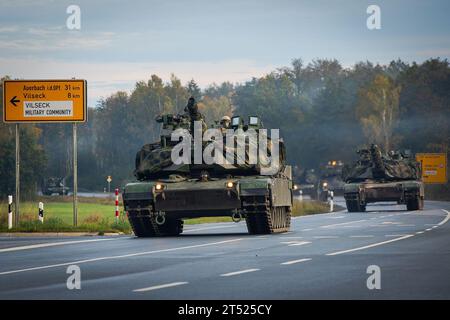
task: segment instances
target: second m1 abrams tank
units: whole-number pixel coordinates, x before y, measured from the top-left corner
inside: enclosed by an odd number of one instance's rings
[[[292,180],[291,167],[284,164],[285,154],[284,144],[280,140],[280,167],[275,173],[268,175],[261,174],[261,165],[248,164],[248,153],[244,156],[246,160],[239,164],[174,164],[171,158],[171,152],[175,146],[170,134],[179,127],[188,130],[192,127],[190,119],[184,116],[170,114],[159,117],[157,121],[163,124],[163,132],[160,142],[146,145],[137,153],[135,175],[138,181],[126,185],[123,194],[124,206],[135,235],[139,237],[149,237],[179,235],[183,230],[183,219],[217,216],[230,216],[236,222],[245,218],[249,234],[268,234],[288,231],[290,226],[292,201]],[[254,128],[257,132],[263,127],[258,117],[250,117],[246,125],[240,117],[232,117],[231,128],[235,133],[239,128],[241,133]],[[217,142],[204,140],[202,150]],[[227,144],[223,153],[233,152]]]
[[[321,176],[317,188],[317,199],[321,201],[327,201],[329,192],[333,191],[334,195],[342,195],[344,188],[344,183],[342,179],[342,174],[343,162],[339,160],[330,160],[324,167],[321,171]]]
[[[383,154],[377,145],[372,145],[367,149],[362,149],[358,151],[360,158],[355,164],[344,166],[342,173],[343,179],[346,183],[344,187],[344,196],[346,201],[346,205],[349,212],[365,211],[368,203],[387,201],[394,201],[400,204],[406,204],[408,210],[422,210],[424,202],[424,187],[421,178],[421,169],[419,163],[405,153],[393,152],[389,154]]]

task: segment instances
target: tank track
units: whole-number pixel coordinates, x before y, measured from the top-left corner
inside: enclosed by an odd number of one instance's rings
[[[291,207],[272,207],[268,196],[253,196],[251,197],[246,197],[243,201],[243,208],[246,214],[246,222],[248,230],[250,234],[263,234],[280,233],[289,231],[291,219]]]
[[[138,237],[150,237],[173,236],[177,236],[183,232],[183,220],[179,219],[174,219],[166,218],[166,222],[162,225],[157,224],[154,217],[149,214],[151,213],[147,210],[141,210],[137,211],[131,210],[128,213],[128,217],[129,221],[134,233]]]

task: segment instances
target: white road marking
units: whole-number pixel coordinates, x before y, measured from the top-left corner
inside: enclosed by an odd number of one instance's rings
[[[387,234],[389,235],[385,235],[385,237],[402,237],[407,235],[405,234]]]
[[[301,239],[305,237],[297,236],[285,236],[287,237],[282,237],[282,239]]]
[[[133,290],[133,292],[145,292],[155,290],[172,287],[188,284],[188,282],[173,282],[175,283],[170,283],[166,284],[158,285],[150,287],[138,289]]]
[[[0,253],[5,252],[10,252],[14,251],[27,250],[41,248],[49,247],[66,245],[82,243],[94,242],[103,241],[109,241],[113,240],[124,239],[123,237],[119,238],[110,238],[102,239],[80,240],[71,241],[55,242],[45,243],[30,245],[0,249]]]
[[[132,257],[154,254],[156,253],[169,252],[203,247],[219,245],[224,244],[231,243],[243,240],[242,237],[238,239],[228,240],[217,242],[207,243],[195,245],[165,249],[135,253],[122,255],[112,256],[108,256],[68,262],[43,266],[26,268],[0,272],[0,275],[5,275],[18,273],[39,270],[54,268],[58,267],[71,265],[75,264],[75,265],[92,262],[125,258]]]
[[[334,239],[339,237],[337,236],[315,236],[312,238],[317,239]]]
[[[222,277],[226,277],[238,275],[242,274],[247,273],[258,271],[261,269],[248,269],[232,272],[219,275]]]
[[[366,221],[368,220],[366,219],[362,220],[359,220],[347,222],[335,224],[327,225],[324,226],[320,226],[320,228],[328,228],[332,227],[348,225],[349,224],[361,222]]]
[[[222,226],[204,227],[200,228],[188,229],[184,230],[183,233],[192,232],[207,230],[216,229],[226,228],[230,228],[238,226],[238,224],[234,224],[236,225],[226,225]]]
[[[287,242],[280,242],[283,244],[287,244],[289,246],[299,246],[304,245],[312,243],[308,241],[289,241]]]
[[[310,228],[308,229],[303,229],[300,231],[309,231],[314,230]]]
[[[371,238],[375,236],[372,235],[353,235],[355,236],[350,236],[350,238]]]
[[[340,255],[341,254],[352,252],[366,249],[383,245],[389,243],[393,242],[398,241],[409,238],[415,236],[413,235],[407,235],[405,236],[385,241],[364,246],[346,250],[331,253],[325,254],[328,256]]]
[[[447,214],[446,218],[436,225],[440,226],[446,223],[450,218],[450,212],[446,210],[442,209],[442,212],[443,210],[446,214],[447,212]]]
[[[346,250],[325,254],[329,256],[330,256],[342,254],[357,251],[366,249],[398,241],[412,237],[415,235],[422,234],[426,231],[419,231],[414,234],[409,234],[401,236],[397,238],[381,242],[368,245],[361,247]],[[447,213],[446,217],[440,222],[436,225],[440,226],[444,224],[450,220],[450,212],[446,210],[443,209],[441,210]],[[406,226],[408,225],[404,225],[402,226]],[[416,225],[411,225],[414,226]],[[385,235],[388,236],[390,235]]]
[[[312,260],[311,258],[305,258],[303,259],[293,260],[281,263],[281,265],[288,265],[304,262]]]
[[[424,231],[431,231],[432,229],[433,228],[429,228]]]

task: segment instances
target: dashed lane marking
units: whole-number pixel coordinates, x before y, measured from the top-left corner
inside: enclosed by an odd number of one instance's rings
[[[259,269],[256,268],[252,269],[248,269],[232,272],[219,275],[222,277],[226,277],[238,275],[246,273],[255,272],[261,270]]]
[[[350,236],[350,238],[371,238],[375,236],[372,235],[352,235],[354,236]]]
[[[313,236],[314,239],[333,239],[338,238],[338,236]]]
[[[293,260],[281,263],[281,265],[291,265],[293,264],[309,261],[313,259],[309,258],[302,258],[304,259]]]
[[[174,283],[163,284],[145,288],[137,289],[133,290],[133,292],[144,292],[156,290],[166,288],[178,286],[188,284],[188,282],[172,282]]]
[[[281,244],[287,244],[289,246],[299,246],[304,245],[312,243],[308,241],[289,241],[287,242],[281,242]]]
[[[206,227],[191,229],[187,229],[183,231],[183,233],[194,232],[206,230],[216,229],[227,228],[237,227],[239,225],[237,224],[233,225],[228,225],[220,226]]]
[[[362,219],[364,220],[358,220],[347,222],[335,224],[328,225],[322,226],[319,227],[321,228],[329,228],[333,227],[342,226],[355,223],[367,221],[367,219]]]

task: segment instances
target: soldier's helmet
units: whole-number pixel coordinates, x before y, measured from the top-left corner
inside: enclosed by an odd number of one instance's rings
[[[197,113],[198,109],[198,107],[194,97],[191,96],[189,99],[187,104],[184,110],[186,111],[184,112],[190,112],[188,113],[193,114]]]

